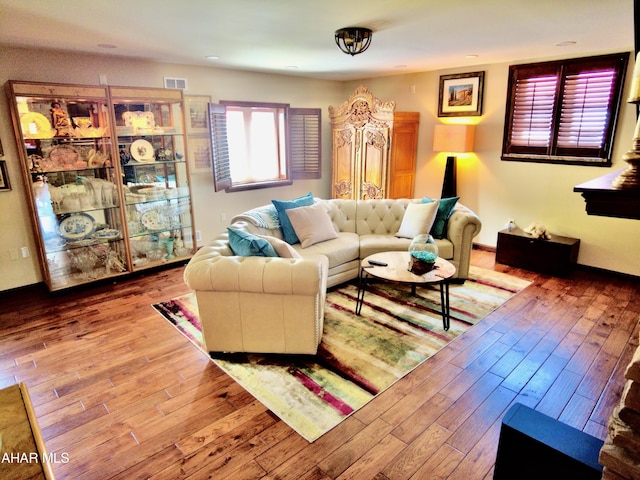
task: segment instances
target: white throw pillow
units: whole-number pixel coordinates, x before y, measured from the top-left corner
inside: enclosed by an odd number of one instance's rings
[[[296,234],[300,241],[302,248],[306,248],[312,245],[326,240],[333,239],[338,237],[330,218],[324,207],[321,203],[317,203],[311,206],[300,207],[286,210],[288,216]]]
[[[283,258],[302,258],[300,254],[289,244],[287,242],[276,237],[265,235],[256,235],[261,238],[262,238],[270,243],[278,255]]]
[[[412,203],[408,204],[399,230],[395,235],[396,237],[407,238],[413,238],[420,234],[428,234],[435,220],[438,209],[439,201],[428,203]]]

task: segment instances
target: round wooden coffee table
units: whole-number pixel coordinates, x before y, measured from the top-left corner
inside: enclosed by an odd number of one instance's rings
[[[369,278],[373,277],[387,281],[411,284],[413,294],[415,294],[416,286],[421,285],[431,284],[440,286],[441,308],[444,331],[448,330],[450,326],[449,287],[449,281],[456,272],[455,266],[446,260],[438,257],[432,270],[422,275],[417,275],[409,271],[410,254],[406,251],[393,251],[373,254],[362,260],[358,288],[355,314],[360,315]],[[386,266],[378,266],[370,264],[369,261],[386,263]]]

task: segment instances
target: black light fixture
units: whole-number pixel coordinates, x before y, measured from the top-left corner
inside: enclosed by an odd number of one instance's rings
[[[345,53],[353,56],[363,52],[370,46],[372,37],[372,30],[364,27],[347,27],[337,30],[335,33],[335,41],[339,48]]]

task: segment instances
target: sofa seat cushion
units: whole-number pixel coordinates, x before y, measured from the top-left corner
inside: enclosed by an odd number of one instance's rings
[[[439,251],[438,256],[448,260],[453,259],[454,255],[454,247],[452,242],[447,239],[434,239]]]
[[[314,255],[318,254],[326,256],[329,261],[329,270],[342,264],[359,259],[360,247],[359,237],[356,233],[343,232],[338,234],[337,238],[317,243],[304,249],[299,243],[293,246],[304,258],[309,258]]]
[[[360,236],[360,258],[363,259],[370,255],[377,253],[388,251],[407,251],[412,239],[397,237],[393,235],[378,235],[372,234],[370,235],[364,235]]]

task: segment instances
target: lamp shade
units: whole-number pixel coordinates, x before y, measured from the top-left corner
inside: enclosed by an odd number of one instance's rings
[[[472,152],[474,147],[475,125],[463,125],[441,124],[436,124],[434,130],[434,138],[433,151],[440,152],[459,153]]]

